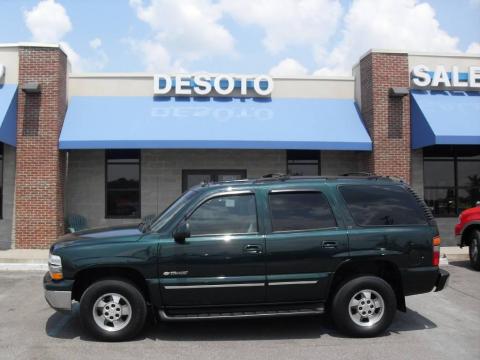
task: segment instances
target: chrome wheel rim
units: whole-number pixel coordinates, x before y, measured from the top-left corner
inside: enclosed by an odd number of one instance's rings
[[[385,305],[382,297],[377,291],[366,289],[358,292],[352,297],[349,303],[349,308],[348,308],[350,317],[355,324],[364,327],[369,327],[375,325],[383,318]]]
[[[473,238],[470,245],[470,255],[473,261],[476,261],[478,256],[478,239],[474,238]]]
[[[132,309],[128,300],[123,296],[117,293],[108,293],[100,296],[96,301],[93,307],[93,317],[96,324],[103,330],[111,332],[120,331],[128,325],[132,316]]]

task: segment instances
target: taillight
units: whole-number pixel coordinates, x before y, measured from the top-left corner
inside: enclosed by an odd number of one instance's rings
[[[432,265],[435,266],[439,266],[440,258],[440,246],[441,240],[440,236],[434,236],[432,240],[433,255],[432,260]]]

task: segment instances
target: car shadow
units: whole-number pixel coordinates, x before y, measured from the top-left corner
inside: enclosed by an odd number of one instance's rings
[[[477,272],[471,265],[469,260],[456,260],[452,261],[449,261],[449,265],[451,266],[455,266],[464,268],[473,272]]]
[[[174,322],[162,322],[148,321],[144,331],[134,341],[140,341],[146,339],[162,341],[207,341],[274,340],[318,339],[325,335],[338,338],[347,338],[336,330],[329,316],[325,315],[304,316],[277,318],[267,318],[236,320],[221,320]],[[96,341],[82,329],[77,305],[70,314],[54,313],[47,321],[45,330],[48,336],[61,339],[72,339],[76,338],[87,341]],[[407,313],[397,312],[395,319],[387,332],[383,336],[409,331],[432,329],[436,327],[435,323],[417,312],[409,309]]]

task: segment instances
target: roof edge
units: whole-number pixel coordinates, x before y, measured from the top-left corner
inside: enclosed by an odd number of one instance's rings
[[[73,73],[69,74],[69,78],[133,78],[153,78],[155,74],[151,73],[137,72],[128,73],[130,72],[112,73],[104,72],[106,73]],[[353,76],[313,76],[273,76],[272,78],[275,80],[306,80],[345,81],[355,81]],[[177,73],[171,73],[171,76],[182,75]],[[218,74],[213,73],[211,74],[206,74],[204,75],[214,76]],[[242,74],[232,74],[232,76],[239,75],[244,75]]]

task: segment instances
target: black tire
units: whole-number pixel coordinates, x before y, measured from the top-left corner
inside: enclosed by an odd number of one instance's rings
[[[141,292],[130,282],[118,279],[105,279],[94,283],[86,289],[81,298],[80,303],[80,314],[82,325],[91,335],[100,340],[109,341],[121,341],[133,338],[143,329],[145,322],[147,311],[145,300]],[[124,327],[117,330],[113,329],[113,322],[108,323],[108,318],[104,325],[106,327],[111,327],[110,331],[104,329],[96,322],[94,314],[94,307],[98,299],[105,295],[107,300],[109,297],[110,309],[114,311],[111,305],[116,306],[113,297],[106,294],[117,294],[121,296],[119,307],[127,306],[131,309],[130,316],[124,315],[119,315],[128,320],[119,319],[125,323]],[[97,306],[97,315],[102,318],[104,310],[99,311]]]
[[[480,256],[479,251],[480,253],[480,231],[476,229],[474,229],[471,233],[469,249],[469,250],[470,263],[474,270],[480,271]]]
[[[362,276],[352,279],[340,286],[333,299],[331,307],[331,314],[334,322],[338,330],[347,335],[355,337],[372,337],[385,332],[392,322],[397,308],[396,296],[392,288],[387,282],[380,278],[375,276]],[[364,290],[373,290],[371,293],[371,299],[377,299],[376,304],[370,300],[369,304],[363,305],[362,310],[367,306],[367,310],[372,312],[372,317],[377,316],[378,320],[372,318],[372,324],[368,326],[365,322],[363,326],[356,323],[349,314],[351,310],[349,305],[352,298]],[[382,311],[375,308],[378,301],[375,291],[379,295],[383,301],[384,306]],[[358,314],[357,307],[352,307],[353,311]],[[367,319],[360,319],[356,321],[360,322]],[[373,304],[374,308],[369,308]]]

